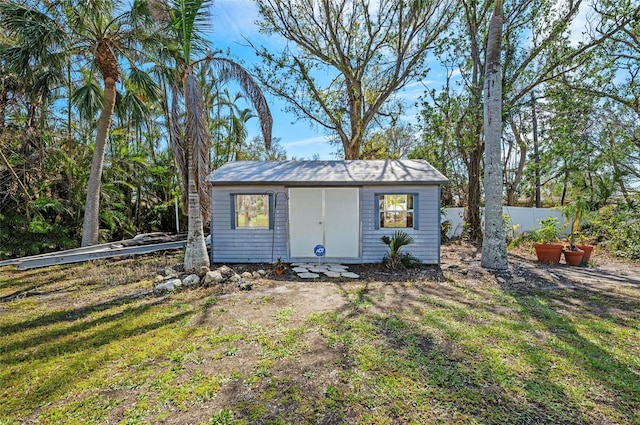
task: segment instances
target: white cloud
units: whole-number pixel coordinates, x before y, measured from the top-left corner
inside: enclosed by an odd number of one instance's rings
[[[219,0],[213,3],[212,12],[212,20],[214,32],[217,38],[223,38],[231,40],[240,40],[244,37],[250,37],[258,34],[258,29],[256,22],[259,17],[258,9],[253,1],[249,0]]]
[[[579,10],[578,14],[573,20],[569,30],[570,34],[569,38],[572,45],[575,46],[581,42],[586,40],[587,36],[586,35],[587,28],[589,24],[591,7],[587,3],[582,3]]]

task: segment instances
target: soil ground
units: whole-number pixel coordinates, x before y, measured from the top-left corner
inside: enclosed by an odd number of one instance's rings
[[[526,293],[583,292],[602,294],[617,292],[625,305],[614,311],[610,305],[607,314],[620,315],[626,322],[638,317],[634,306],[640,298],[640,264],[621,260],[596,250],[593,256],[595,267],[571,267],[564,264],[550,265],[537,263],[532,249],[522,248],[509,252],[509,271],[496,273],[481,268],[478,249],[466,243],[452,242],[442,246],[441,265],[391,271],[380,265],[351,265],[348,269],[361,275],[360,279],[322,277],[304,282],[289,269],[280,277],[271,272],[272,266],[267,264],[229,265],[238,273],[263,269],[267,271],[266,277],[252,280],[253,290],[241,291],[232,283],[213,288],[199,288],[173,294],[154,294],[151,282],[158,268],[179,265],[179,254],[162,255],[147,265],[135,258],[95,262],[91,267],[99,276],[69,266],[45,271],[48,283],[0,292],[0,315],[8,312],[2,305],[30,298],[38,308],[59,311],[68,310],[81,317],[95,310],[97,302],[106,309],[124,302],[139,302],[144,308],[157,304],[175,305],[175,310],[196,308],[185,324],[188,329],[212,329],[219,335],[233,336],[229,343],[203,347],[184,355],[180,371],[172,385],[179,388],[212,371],[217,374],[242,377],[225,380],[216,396],[189,407],[181,406],[173,399],[162,403],[164,411],[144,411],[145,418],[152,423],[228,423],[212,421],[216,413],[234,408],[246,423],[281,423],[274,420],[285,418],[287,423],[355,423],[362,420],[361,401],[344,410],[332,401],[329,389],[348,393],[353,385],[346,377],[376,375],[356,370],[354,360],[357,349],[346,343],[328,343],[329,336],[308,323],[320,317],[325,326],[340,326],[340,322],[365,313],[378,328],[376,335],[384,346],[407,356],[407,334],[411,336],[411,355],[438,351],[444,360],[458,366],[472,359],[456,341],[441,335],[428,338],[407,328],[395,329],[391,325],[401,318],[424,312],[427,305],[434,310],[443,305],[481,305],[489,312],[510,315],[511,308],[495,304],[489,298],[501,289]],[[488,406],[486,423],[500,423],[502,415],[515,410],[536,423],[625,423],[587,410],[581,416],[550,408],[543,403],[531,406],[514,402],[513,406]],[[141,398],[161,399],[160,391],[143,383],[104,394],[107,399],[118,401],[103,423],[128,423]],[[472,410],[463,397],[461,404],[442,404],[448,407],[436,415],[437,409],[413,417],[391,408],[379,414],[395,423],[418,423],[425,418],[444,423],[463,423],[467,419],[485,415],[485,410]],[[25,422],[44,422],[41,415],[74,397],[68,396],[31,411]],[[1,277],[21,281],[42,272],[1,269]],[[622,417],[633,410],[612,395],[606,405]],[[575,308],[581,301],[569,294],[563,308]],[[600,304],[582,301],[583,306],[599,316]],[[376,393],[367,380],[358,391],[363,394]],[[464,317],[474,323],[485,323],[486,317]],[[487,386],[482,394],[490,399],[495,391]],[[449,384],[443,384],[438,391],[449,391]],[[279,352],[280,344],[293,352]],[[335,316],[318,316],[327,312],[337,312]],[[471,295],[466,298],[459,297],[462,290]],[[637,394],[625,388],[632,400]],[[578,412],[582,405],[567,406]],[[92,288],[79,295],[78,288]],[[75,316],[64,316],[64,320],[75,320]]]

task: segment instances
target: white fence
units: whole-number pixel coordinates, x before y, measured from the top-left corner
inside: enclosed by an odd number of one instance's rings
[[[523,207],[503,206],[503,213],[511,218],[511,222],[514,226],[515,232],[517,234],[540,227],[540,220],[544,219],[550,216],[557,217],[561,229],[564,225],[565,221],[562,211],[556,209],[546,208],[534,208]],[[448,238],[461,236],[463,230],[464,216],[464,208],[446,208],[442,221],[449,220],[452,225],[447,234]],[[481,209],[481,214],[483,220],[484,218],[484,209]]]

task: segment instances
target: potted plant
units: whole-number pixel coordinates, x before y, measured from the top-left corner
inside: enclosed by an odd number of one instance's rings
[[[558,226],[558,220],[554,217],[548,217],[540,221],[540,227],[534,231],[531,234],[538,261],[548,263],[559,263],[563,250],[563,246],[560,242],[560,238],[562,237],[562,233]]]
[[[575,266],[581,265],[584,256],[584,252],[578,248],[572,243],[567,249],[562,249],[565,257],[565,261],[568,265]]]
[[[279,257],[275,265],[275,272],[277,275],[281,275],[284,273],[285,267],[283,262],[281,258]]]
[[[582,265],[588,265],[589,261],[590,261],[594,246],[587,237],[580,233],[579,237],[579,241],[576,245],[580,250],[584,251],[584,255],[582,259]]]
[[[584,244],[578,245],[576,243],[576,236],[580,235],[582,219],[589,213],[589,205],[583,198],[579,197],[563,208],[563,212],[568,221],[569,227],[570,225],[569,248],[565,252],[565,259],[567,264],[574,265],[586,264],[589,261],[593,247],[589,247]],[[585,258],[587,250],[589,255]]]

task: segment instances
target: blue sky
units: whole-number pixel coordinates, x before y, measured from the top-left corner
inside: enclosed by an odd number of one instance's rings
[[[260,16],[253,0],[215,0],[211,9],[212,37],[215,48],[230,52],[231,57],[243,64],[249,71],[254,65],[262,63],[248,45],[244,38],[250,39],[254,45],[277,49],[285,44],[283,39],[276,35],[269,37],[259,33],[256,23]],[[307,120],[296,121],[294,115],[284,112],[285,102],[279,98],[266,94],[274,118],[273,137],[281,138],[281,145],[286,149],[288,157],[308,158],[317,153],[321,159],[335,159],[335,148],[326,142],[327,137],[323,130],[314,126]],[[404,101],[405,111],[403,121],[413,124],[417,122],[417,109],[414,104],[424,92],[426,88],[440,90],[445,77],[443,68],[435,61],[428,64],[432,69],[427,80],[409,83],[397,96]],[[583,32],[586,25],[588,7],[583,5],[579,15],[573,23],[571,30],[571,40],[575,44],[584,37]],[[259,124],[256,117],[249,122],[249,139],[260,135]]]
[[[258,28],[255,23],[259,17],[257,8],[252,0],[215,0],[211,10],[213,31],[212,38],[215,48],[225,51],[229,50],[231,57],[240,62],[250,70],[254,64],[261,63],[251,48],[247,47],[244,38],[249,38],[255,45],[262,45],[276,49],[284,42],[277,36],[267,37],[259,33]],[[326,135],[322,129],[314,128],[309,121],[303,120],[295,122],[296,118],[291,114],[284,112],[285,103],[280,99],[267,94],[267,99],[274,117],[273,137],[281,137],[281,145],[286,149],[288,157],[309,158],[315,154],[319,154],[321,159],[335,159],[334,153],[336,148],[326,143]],[[423,93],[424,89],[423,83],[418,82],[407,85],[400,96],[405,100],[406,112],[404,120],[411,123],[415,123],[416,110],[413,106],[418,97]],[[257,118],[251,120],[249,128],[249,139],[260,134]]]

